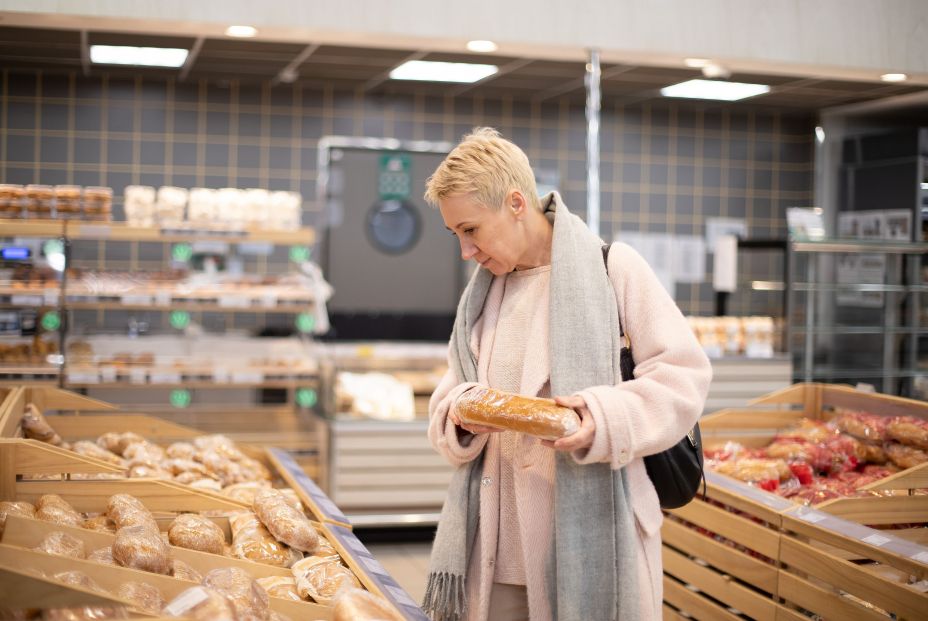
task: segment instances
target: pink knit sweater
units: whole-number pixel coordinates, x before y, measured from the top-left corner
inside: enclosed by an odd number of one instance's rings
[[[593,386],[579,392],[590,408],[596,427],[592,447],[572,455],[578,463],[608,462],[614,469],[625,467],[637,526],[638,574],[642,620],[661,619],[662,581],[660,527],[663,519],[656,494],[641,457],[668,449],[692,427],[702,410],[711,377],[711,366],[681,313],[644,260],[626,244],[616,244],[609,254],[609,270],[623,323],[632,343],[636,364],[636,380],[615,385]],[[457,397],[476,383],[459,384],[450,370],[436,389],[430,401],[429,440],[454,467],[474,459],[485,449],[482,477],[478,534],[467,572],[468,620],[486,621],[498,547],[500,434],[460,435],[447,415]],[[544,576],[552,538],[554,461],[550,450],[528,435],[522,437],[521,464],[513,470],[531,619],[545,621],[552,617]],[[478,361],[478,384],[488,385],[488,362],[502,299],[501,279],[495,279],[470,343]],[[548,382],[550,369],[548,339],[538,337],[528,343],[519,393],[536,396]],[[529,332],[534,335],[547,335],[550,318],[548,312],[536,314]]]

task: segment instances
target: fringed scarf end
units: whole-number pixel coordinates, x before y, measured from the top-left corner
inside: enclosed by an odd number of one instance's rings
[[[464,577],[446,572],[429,574],[422,608],[433,621],[461,621],[464,617],[465,608]]]

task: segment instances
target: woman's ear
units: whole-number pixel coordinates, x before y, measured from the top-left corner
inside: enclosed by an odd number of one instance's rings
[[[509,194],[507,202],[509,207],[512,211],[512,212],[516,217],[520,217],[524,215],[527,207],[527,203],[524,196],[517,190],[512,190]]]

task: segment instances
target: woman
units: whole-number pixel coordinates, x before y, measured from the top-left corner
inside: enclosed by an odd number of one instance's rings
[[[426,201],[438,206],[446,226],[460,241],[462,259],[480,264],[460,300],[449,349],[449,369],[430,400],[429,440],[456,469],[434,541],[425,608],[436,619],[568,621],[647,620],[661,618],[662,581],[659,501],[641,458],[673,446],[691,429],[701,412],[711,378],[711,366],[676,305],[642,258],[625,244],[613,244],[604,264],[603,243],[575,216],[571,215],[556,192],[539,199],[527,156],[491,128],[477,128],[452,151],[427,182]],[[550,397],[579,413],[582,427],[573,435],[551,442],[513,432],[463,424],[455,413],[455,402],[464,392],[479,385],[531,396]],[[637,364],[634,380],[622,384],[619,370],[620,316]]]

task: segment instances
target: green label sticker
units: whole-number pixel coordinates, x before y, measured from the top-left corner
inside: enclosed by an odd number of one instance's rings
[[[382,200],[402,200],[408,198],[412,190],[411,171],[411,158],[409,154],[397,153],[388,153],[381,155],[379,162],[378,193]]]
[[[177,262],[185,263],[189,261],[193,254],[192,246],[188,243],[178,243],[173,246],[172,251],[172,259]]]
[[[184,311],[172,311],[170,314],[170,322],[171,326],[178,330],[186,329],[190,322],[190,316],[188,312]]]
[[[46,257],[55,254],[62,254],[64,251],[64,245],[61,239],[51,239],[44,242],[43,247],[43,252]]]
[[[296,393],[296,401],[299,406],[303,408],[312,408],[318,401],[318,395],[316,390],[311,388],[299,388]]]
[[[311,256],[311,248],[307,246],[294,246],[290,248],[289,256],[291,262],[298,263],[304,262],[309,260]]]
[[[314,316],[308,313],[300,313],[295,320],[295,327],[302,333],[311,333],[315,326],[315,320]]]
[[[170,404],[174,407],[180,409],[186,408],[191,404],[192,398],[190,391],[185,389],[175,389],[171,391],[169,398]]]
[[[47,331],[57,331],[61,326],[61,317],[57,311],[49,311],[43,315],[40,322],[43,329]]]

